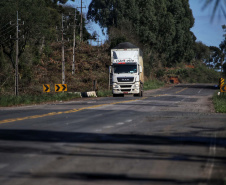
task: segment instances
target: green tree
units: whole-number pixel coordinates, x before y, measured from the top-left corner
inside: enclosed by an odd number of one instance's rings
[[[51,8],[47,8],[46,4],[44,0],[36,0],[32,1],[28,0],[24,0],[18,3],[15,1],[4,1],[0,3],[0,11],[1,19],[4,20],[1,25],[2,28],[6,24],[10,31],[2,30],[3,35],[2,37],[8,42],[1,42],[1,46],[5,55],[7,55],[11,62],[14,68],[15,64],[15,39],[10,39],[10,35],[15,38],[16,28],[15,30],[16,18],[16,13],[19,8],[19,14],[20,24],[19,28],[20,30],[19,37],[20,35],[19,46],[19,57],[22,55],[26,47],[39,46],[45,36],[51,36],[54,30],[50,28],[55,24],[55,19],[51,20],[52,16],[49,15],[54,12]],[[7,24],[12,21],[13,25]],[[24,24],[25,25],[21,25],[23,20]],[[55,13],[54,17],[57,15]]]
[[[116,28],[114,31],[121,34],[117,34],[120,38],[125,37],[126,40],[131,41],[131,35],[136,35],[138,39],[137,39],[143,46],[143,48],[150,57],[150,53],[156,53],[158,59],[161,60],[164,66],[170,66],[184,61],[189,63],[194,56],[193,48],[195,39],[194,34],[189,30],[194,24],[194,19],[189,5],[188,0],[141,0],[111,0],[107,1],[101,0],[92,0],[88,10],[87,18],[96,22],[103,28],[107,28],[111,40],[112,32],[111,33],[112,27]],[[125,29],[127,30],[127,34],[125,34]],[[119,31],[116,31],[117,28]]]
[[[209,47],[204,44],[201,42],[196,42],[195,45],[194,50],[196,54],[195,57],[195,59],[204,63],[209,57],[210,56],[209,53],[210,53],[209,51]]]
[[[4,54],[8,57],[11,62],[13,67],[15,67],[15,39],[10,39],[10,35],[15,38],[16,29],[15,25],[16,21],[16,14],[17,10],[21,10],[19,12],[20,25],[24,20],[24,25],[19,26],[20,31],[19,36],[20,36],[19,45],[19,59],[27,48],[31,52],[38,57],[41,56],[45,49],[45,47],[49,47],[50,43],[56,40],[57,36],[56,26],[61,27],[61,14],[64,13],[68,15],[70,11],[71,12],[75,11],[70,7],[60,5],[56,6],[58,2],[62,3],[66,3],[68,1],[36,0],[24,0],[22,1],[1,1],[0,4],[0,32],[0,36],[1,40],[0,45]],[[70,25],[69,22],[73,22],[73,16],[65,16],[66,24]],[[86,29],[84,23],[84,36],[85,40],[91,36]],[[73,39],[72,30],[72,26],[71,29],[68,29],[68,34]],[[8,24],[12,20],[13,25]],[[79,29],[77,26],[77,33],[79,33]],[[78,19],[80,15],[77,10],[78,17]],[[22,40],[22,35],[24,37]]]
[[[225,66],[226,61],[225,63],[226,52],[226,35],[224,35],[224,39],[219,46],[221,51],[221,55],[220,64],[221,68],[220,66],[221,70],[222,73],[223,71],[223,66]],[[222,25],[222,28],[225,33],[226,31],[226,25]]]
[[[224,59],[225,55],[220,48],[213,46],[208,47],[210,48],[211,63],[212,62],[213,62],[213,66],[214,68],[219,70],[220,68],[221,70],[222,62]]]

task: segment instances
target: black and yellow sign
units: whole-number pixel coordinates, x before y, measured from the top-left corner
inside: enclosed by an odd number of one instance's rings
[[[226,85],[223,85],[222,87],[221,85],[220,92],[226,92]]]
[[[43,92],[50,92],[50,85],[48,84],[44,84],[43,87]]]
[[[67,84],[55,84],[55,92],[67,91]]]
[[[224,84],[224,80],[225,79],[221,78],[219,80],[219,87],[221,88]]]

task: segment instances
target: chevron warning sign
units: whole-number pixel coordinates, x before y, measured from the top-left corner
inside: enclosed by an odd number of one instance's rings
[[[50,92],[50,85],[48,84],[43,84],[43,92]]]
[[[226,85],[223,85],[222,87],[221,85],[220,92],[226,92]]]
[[[67,84],[55,84],[55,92],[67,91]]]

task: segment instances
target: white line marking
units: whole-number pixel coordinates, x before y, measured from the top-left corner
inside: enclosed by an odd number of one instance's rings
[[[125,122],[130,123],[128,122],[132,122],[132,120],[126,120]]]
[[[209,151],[209,157],[206,164],[207,176],[208,174],[208,180],[212,179],[211,178],[214,165],[216,152],[216,137],[217,139],[216,132],[214,136],[214,137],[211,142],[210,144]]]
[[[104,126],[103,128],[107,129],[115,127],[113,126]]]
[[[0,169],[4,168],[8,166],[8,164],[0,164]]]
[[[120,123],[116,123],[116,125],[121,125],[126,124],[122,122],[118,122]]]
[[[96,129],[95,132],[101,132],[103,130],[101,129]]]
[[[199,95],[200,93],[202,90],[202,89],[198,92]]]

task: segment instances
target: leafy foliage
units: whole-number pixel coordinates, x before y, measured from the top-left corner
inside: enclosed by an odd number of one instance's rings
[[[111,0],[107,1],[101,0],[92,0],[92,1],[89,7],[87,18],[96,22],[102,27],[108,29],[110,41],[112,39],[112,35],[111,31],[113,27],[119,30],[120,34],[117,34],[119,38],[123,37],[127,40],[131,41],[131,35],[135,35],[138,39],[134,42],[139,42],[146,54],[151,57],[150,53],[154,54],[154,62],[150,57],[149,60],[148,65],[157,65],[159,59],[164,66],[171,66],[177,63],[184,62],[190,62],[194,55],[193,47],[195,39],[195,37],[190,30],[194,23],[194,19],[189,5],[188,0],[151,0],[147,1],[141,0]],[[114,36],[113,38],[114,42],[116,39]]]
[[[164,86],[164,82],[162,82],[158,80],[147,80],[146,82],[145,80],[144,86],[144,90],[158,89],[159,88],[163,86]]]
[[[1,66],[0,75],[0,92],[6,91],[2,87],[8,86],[13,87],[16,52],[16,47],[15,43],[16,33],[17,11],[18,11],[19,25],[19,64],[19,73],[20,89],[29,85],[31,82],[36,80],[34,69],[38,66],[46,66],[45,62],[51,57],[54,50],[52,46],[61,35],[59,28],[61,28],[62,18],[62,14],[64,14],[64,25],[66,28],[69,23],[73,23],[74,16],[69,16],[69,12],[76,13],[78,18],[76,30],[76,35],[79,35],[79,29],[80,13],[72,8],[64,5],[68,0],[28,0],[18,1],[8,0],[6,1],[0,1],[0,68]],[[69,38],[73,41],[73,27],[71,26],[67,29],[65,29],[66,34],[65,39]],[[90,36],[84,24],[83,25],[83,40],[86,41]],[[57,49],[61,50],[61,46]],[[57,25],[58,31],[56,28]]]
[[[223,69],[226,76],[226,68],[225,70],[226,66],[225,68],[226,64],[225,60],[226,54],[226,35],[224,35],[224,39],[221,43],[219,47],[220,47],[220,51],[219,53],[220,57],[219,58],[219,62],[218,62],[221,67],[221,72],[223,72]],[[225,33],[226,31],[226,25],[222,25],[222,28]]]

